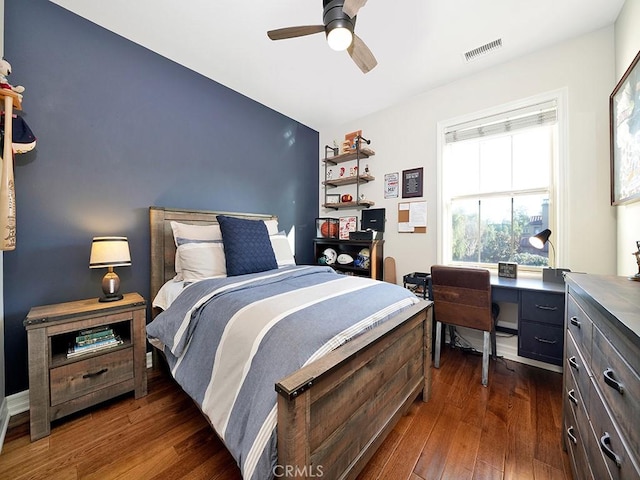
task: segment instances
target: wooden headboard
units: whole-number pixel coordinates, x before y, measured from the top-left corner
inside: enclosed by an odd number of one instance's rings
[[[150,282],[151,294],[150,303],[164,283],[174,278],[176,274],[174,267],[176,248],[170,222],[174,221],[182,223],[198,225],[205,225],[218,224],[216,215],[226,215],[240,218],[264,220],[277,220],[276,216],[265,214],[236,213],[181,209],[152,206],[149,210],[150,228],[150,262],[151,278]]]

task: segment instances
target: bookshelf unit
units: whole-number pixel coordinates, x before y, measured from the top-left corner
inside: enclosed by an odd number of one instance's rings
[[[30,412],[30,433],[32,442],[49,434],[52,421],[130,391],[135,391],[135,399],[147,394],[146,349],[145,327],[146,321],[146,302],[138,293],[129,293],[121,301],[100,303],[97,298],[32,308],[23,323],[27,331],[29,374]],[[69,355],[70,347],[77,348],[77,336],[103,328],[117,341],[112,345],[104,345],[98,350]]]
[[[314,244],[314,257],[316,261],[323,255],[323,251],[328,248],[334,249],[337,255],[344,254],[348,254],[355,259],[359,251],[364,248],[368,248],[370,252],[370,263],[369,268],[359,268],[352,265],[354,264],[342,265],[337,262],[328,266],[343,274],[367,277],[379,280],[383,280],[383,250],[384,240],[344,240],[324,238],[317,238],[313,240]]]
[[[341,154],[337,154],[337,149],[325,146],[324,171],[324,179],[323,183],[325,194],[325,198],[322,206],[327,209],[332,209],[336,210],[354,208],[368,208],[374,205],[373,201],[360,198],[360,185],[375,180],[375,177],[363,171],[362,168],[361,160],[368,159],[376,154],[371,148],[361,146],[363,141],[368,145],[370,142],[359,135],[356,139],[356,147],[354,151]],[[329,190],[339,187],[355,185],[355,194],[352,201],[348,202],[339,201],[337,202],[328,202]],[[344,175],[340,176],[338,172],[330,175],[331,167],[337,167],[346,162],[355,162],[351,168],[354,168],[355,174]],[[332,155],[328,156],[329,151]],[[350,193],[345,191],[342,193]]]

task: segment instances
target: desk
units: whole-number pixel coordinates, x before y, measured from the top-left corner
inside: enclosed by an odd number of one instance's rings
[[[492,300],[497,303],[501,302],[518,304],[518,318],[517,331],[513,332],[509,329],[502,329],[518,334],[518,355],[556,365],[562,365],[564,341],[564,324],[565,288],[564,284],[544,282],[540,279],[526,278],[511,279],[495,276],[491,276]]]
[[[536,278],[522,278],[512,279],[491,275],[492,301],[496,303],[512,303],[518,305],[517,329],[498,327],[499,330],[518,335],[518,355],[547,363],[562,366],[564,343],[564,322],[565,288],[564,284],[545,282]],[[405,276],[403,279],[405,286],[420,286],[419,293],[424,298],[431,298],[431,278],[429,274],[417,272]],[[437,321],[437,306],[433,312]]]

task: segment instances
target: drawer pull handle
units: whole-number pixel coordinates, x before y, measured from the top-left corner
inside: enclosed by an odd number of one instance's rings
[[[537,336],[535,336],[534,339],[541,343],[548,344],[556,344],[557,342],[557,340],[550,340],[542,338],[540,338]]]
[[[579,370],[579,366],[576,360],[576,358],[577,357],[573,356],[568,359],[568,360],[570,364],[574,369]]]
[[[608,457],[615,462],[616,465],[619,469],[621,466],[621,460],[620,456],[615,453],[610,447],[611,443],[609,432],[605,432],[600,439],[600,447],[604,454]]]
[[[84,379],[92,378],[103,374],[107,372],[108,370],[108,368],[104,368],[96,372],[90,373],[88,373],[84,375],[83,376]]]
[[[621,394],[625,393],[624,392],[624,388],[623,384],[617,381],[614,376],[614,372],[611,368],[607,368],[603,373],[605,383],[609,386],[617,391]]]
[[[577,445],[577,439],[573,433],[574,428],[575,427],[571,426],[567,429],[567,435],[570,440],[576,445]]]
[[[572,389],[568,392],[568,396],[571,402],[575,404],[577,407],[578,403],[577,399],[575,396],[575,391],[576,390]]]
[[[578,318],[574,316],[570,318],[570,323],[575,326],[579,328],[581,327],[581,323],[578,319]]]
[[[555,311],[559,308],[555,306],[540,305],[536,304],[536,308],[543,310],[550,311]]]

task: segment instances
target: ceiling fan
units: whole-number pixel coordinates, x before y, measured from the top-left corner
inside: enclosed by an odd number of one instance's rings
[[[289,27],[268,31],[267,35],[272,40],[279,40],[309,35],[321,32],[325,32],[329,46],[333,49],[340,51],[346,49],[353,60],[363,73],[367,73],[377,65],[377,61],[367,46],[354,32],[357,12],[366,4],[367,0],[323,0],[323,25],[316,25]]]

